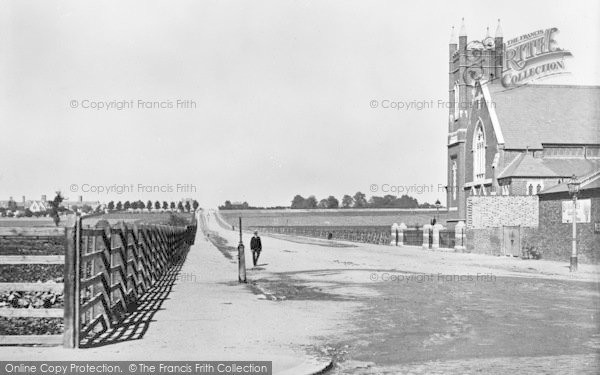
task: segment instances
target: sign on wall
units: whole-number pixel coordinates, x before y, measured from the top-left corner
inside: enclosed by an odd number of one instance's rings
[[[577,223],[590,223],[591,219],[591,199],[583,199],[577,201],[577,210],[576,208]],[[573,200],[562,200],[562,223],[572,223],[573,213]]]

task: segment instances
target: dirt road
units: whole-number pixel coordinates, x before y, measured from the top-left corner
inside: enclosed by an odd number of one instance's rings
[[[247,271],[253,290],[266,296],[265,304],[286,304],[305,300],[324,313],[331,301],[342,304],[351,303],[339,317],[336,334],[328,337],[316,337],[310,350],[334,357],[337,363],[333,372],[342,374],[419,373],[506,373],[510,371],[559,374],[570,373],[598,374],[600,345],[598,267],[585,264],[576,276],[570,274],[566,263],[493,257],[480,255],[436,252],[414,248],[400,248],[281,236],[275,238],[263,235],[263,252],[258,266]],[[221,251],[235,255],[235,248],[228,244],[237,244],[237,233],[210,224],[210,229],[222,244]],[[244,240],[247,248],[250,234],[244,232]]]

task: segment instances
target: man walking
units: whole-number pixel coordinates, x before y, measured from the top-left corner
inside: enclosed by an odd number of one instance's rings
[[[256,266],[262,249],[261,239],[258,235],[258,231],[254,231],[254,235],[251,240],[250,245],[253,257],[253,262],[254,266]]]

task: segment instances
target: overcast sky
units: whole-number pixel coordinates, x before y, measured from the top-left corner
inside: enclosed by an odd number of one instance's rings
[[[92,186],[134,185],[134,193],[113,194],[83,193],[85,199],[102,200],[197,198],[203,206],[213,206],[227,199],[258,205],[288,205],[295,194],[315,194],[318,198],[362,191],[371,196],[370,185],[434,186],[434,193],[412,194],[420,201],[445,200],[445,194],[436,187],[446,185],[446,108],[402,111],[370,107],[371,100],[412,101],[447,100],[448,46],[451,25],[460,26],[460,17],[465,17],[469,39],[482,39],[487,25],[493,34],[500,17],[506,39],[540,29],[559,27],[559,44],[575,55],[566,62],[571,76],[555,78],[553,82],[600,85],[600,6],[598,1],[360,1],[120,1],[98,2],[64,1],[4,1],[0,3],[0,199],[27,197],[35,198],[61,190],[71,199]],[[197,193],[150,194],[137,191],[138,184],[169,186],[194,184]],[[194,100],[196,108],[138,109],[138,100],[171,102],[175,108],[178,100]],[[133,108],[102,110],[81,107],[95,102],[132,101]]]

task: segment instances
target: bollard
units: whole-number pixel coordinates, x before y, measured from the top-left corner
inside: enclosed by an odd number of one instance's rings
[[[423,243],[422,247],[425,249],[429,249],[429,237],[430,231],[432,227],[430,224],[427,224],[422,227],[423,235]]]
[[[407,228],[406,224],[402,223],[398,226],[399,237],[398,235],[398,246],[402,246],[405,244],[403,243],[404,237],[404,231],[408,229]]]
[[[396,223],[394,223],[391,228],[390,245],[393,246],[397,246],[398,244],[398,224]]]
[[[245,256],[245,251],[242,239],[242,220],[239,216],[239,231],[240,239],[238,247],[238,281],[241,283],[247,283],[246,275]]]
[[[465,247],[464,245],[465,235],[465,223],[462,221],[460,221],[456,224],[455,229],[455,245],[454,247],[455,251],[464,251]]]
[[[433,235],[432,245],[432,249],[439,249],[440,239],[440,231],[445,228],[440,224],[435,224],[433,227],[432,235]]]

